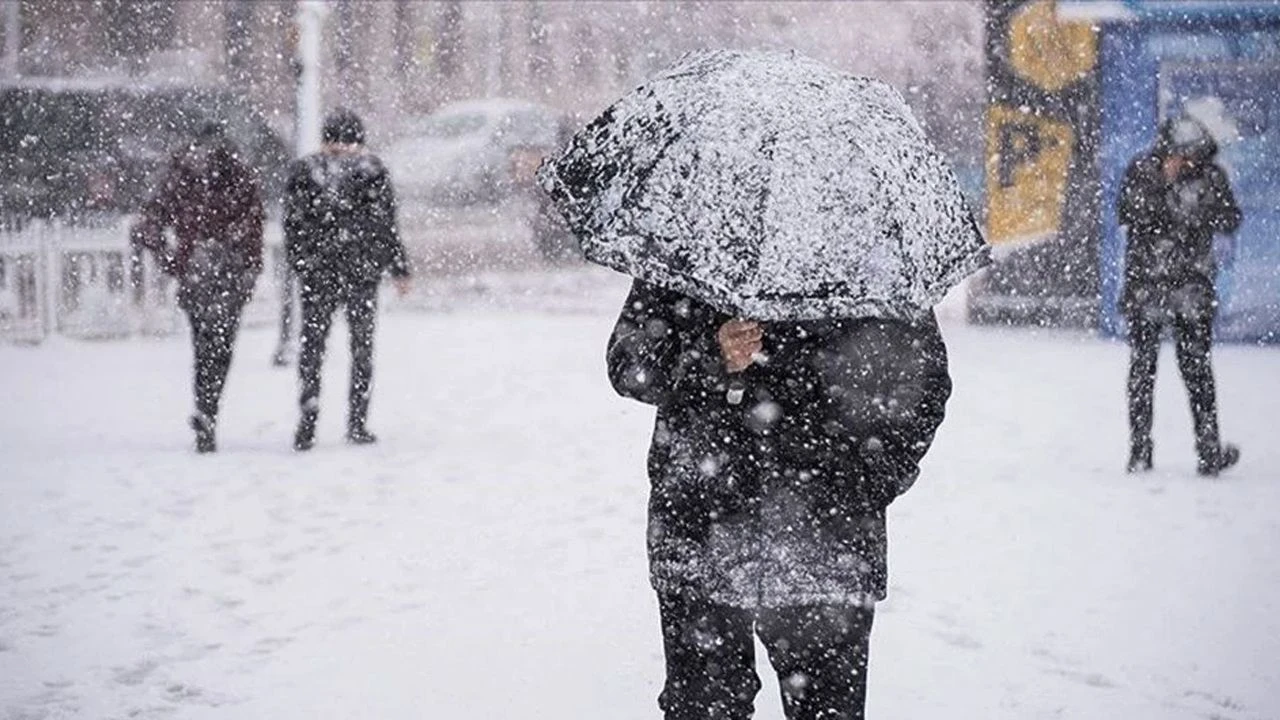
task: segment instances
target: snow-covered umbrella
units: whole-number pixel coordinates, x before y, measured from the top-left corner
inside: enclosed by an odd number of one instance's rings
[[[911,318],[937,303],[953,285],[988,262],[987,249],[948,163],[928,140],[900,94],[882,81],[846,74],[794,53],[711,51],[692,53],[609,107],[540,168],[539,178],[564,215],[589,260],[711,304],[724,312],[764,322],[847,317]]]

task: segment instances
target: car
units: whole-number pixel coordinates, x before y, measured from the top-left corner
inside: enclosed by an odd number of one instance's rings
[[[523,100],[494,98],[448,104],[429,116],[409,120],[401,137],[382,153],[399,194],[409,199],[442,205],[466,205],[498,202],[528,190],[532,183],[532,174],[541,158],[559,145],[566,122],[562,114],[544,105]]]
[[[277,197],[289,155],[287,146],[260,114],[238,93],[228,88],[167,85],[150,87],[88,81],[23,79],[0,86],[0,215],[10,221],[56,217],[70,220],[136,211],[154,189],[173,150],[207,120],[221,120],[251,166],[257,168],[269,199]]]

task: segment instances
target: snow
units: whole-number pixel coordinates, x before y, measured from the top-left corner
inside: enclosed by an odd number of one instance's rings
[[[989,263],[987,250],[951,168],[929,141],[898,90],[880,80],[846,74],[793,52],[707,51],[690,53],[614,103],[573,138],[569,145],[544,163],[538,177],[580,239],[586,258],[654,284],[705,300],[726,314],[761,320],[799,320],[864,316],[914,318],[937,303],[957,282]]]
[[[617,718],[654,718],[663,669],[656,606],[648,587],[644,548],[645,474],[652,409],[615,397],[604,378],[603,346],[626,289],[621,279],[589,273],[555,277],[547,306],[526,277],[470,302],[428,303],[431,312],[390,312],[381,319],[372,424],[381,444],[357,449],[340,443],[347,366],[340,322],[327,369],[318,448],[306,456],[290,453],[295,375],[269,367],[275,334],[269,327],[245,330],[230,378],[217,456],[196,456],[189,448],[186,338],[108,343],[53,340],[41,346],[0,349],[0,718]],[[1215,356],[1225,434],[1245,449],[1241,466],[1213,482],[1195,476],[1188,411],[1167,346],[1157,391],[1156,473],[1125,476],[1124,346],[1080,335],[976,328],[946,324],[956,393],[920,480],[890,511],[890,599],[880,605],[873,637],[870,718],[1085,718],[1261,720],[1280,716],[1280,489],[1273,419],[1280,404],[1280,353],[1251,347],[1221,346]],[[762,660],[761,719],[780,719],[776,686]],[[580,286],[565,277],[587,277],[591,303],[568,304],[556,294]]]

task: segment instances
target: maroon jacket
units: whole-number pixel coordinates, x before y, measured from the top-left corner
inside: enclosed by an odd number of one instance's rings
[[[141,216],[130,233],[133,244],[155,251],[165,271],[179,278],[186,278],[191,255],[197,243],[207,240],[228,244],[237,263],[245,271],[257,276],[262,267],[264,212],[257,181],[252,171],[236,156],[232,147],[226,142],[208,145],[195,143],[175,153],[159,191],[142,207]],[[177,242],[171,253],[162,234],[166,227],[173,227]]]

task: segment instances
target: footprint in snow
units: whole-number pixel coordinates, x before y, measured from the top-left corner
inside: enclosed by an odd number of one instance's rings
[[[953,615],[946,613],[935,613],[932,617],[942,625],[947,628],[953,628],[957,627],[959,623]]]
[[[962,633],[952,632],[934,632],[935,636],[941,639],[948,644],[957,648],[969,650],[977,650],[983,648],[983,644],[978,640]]]
[[[202,695],[202,691],[198,688],[191,687],[178,683],[169,686],[165,688],[165,692],[166,698],[172,701],[179,701],[198,697]]]
[[[154,560],[154,556],[146,555],[139,555],[121,562],[123,566],[132,569],[137,569],[149,563]]]
[[[255,643],[251,652],[256,655],[265,655],[270,654],[290,644],[295,640],[291,637],[268,637],[260,640]]]
[[[1184,697],[1198,699],[1206,701],[1221,709],[1236,711],[1244,711],[1245,707],[1237,701],[1229,697],[1215,695],[1208,692],[1191,690],[1184,693]]]
[[[1060,669],[1049,669],[1048,673],[1060,676],[1090,687],[1099,688],[1114,688],[1118,686],[1108,678],[1098,673],[1092,673]]]
[[[115,683],[132,687],[140,685],[160,666],[153,660],[146,660],[131,666],[113,668],[112,678]]]
[[[1033,647],[1030,652],[1034,656],[1051,662],[1058,665],[1076,667],[1080,665],[1079,661],[1060,655],[1045,647]]]
[[[275,585],[289,577],[291,574],[283,571],[276,571],[253,576],[251,578],[255,585],[262,587],[266,587]]]

